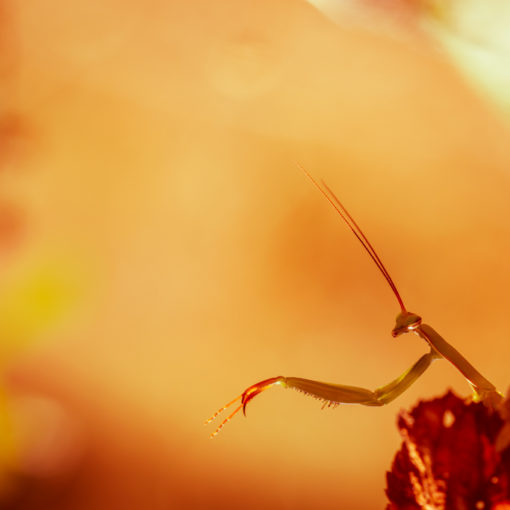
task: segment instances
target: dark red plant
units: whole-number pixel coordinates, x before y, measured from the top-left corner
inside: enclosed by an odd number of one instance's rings
[[[388,510],[510,510],[510,399],[505,400],[498,406],[492,407],[482,403],[469,402],[458,397],[450,391],[442,397],[428,401],[422,401],[410,412],[402,412],[398,419],[398,426],[403,439],[402,447],[395,456],[391,471],[387,473]]]

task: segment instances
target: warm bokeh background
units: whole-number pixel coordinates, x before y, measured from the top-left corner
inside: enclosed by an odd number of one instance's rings
[[[250,404],[247,420],[239,416],[212,442],[202,421],[222,404],[259,379],[284,374],[374,388],[396,377],[426,350],[418,338],[389,336],[398,306],[377,270],[332,210],[295,165],[296,160],[336,190],[378,250],[409,307],[437,329],[502,390],[508,386],[510,250],[510,135],[504,119],[476,95],[444,55],[410,25],[402,38],[331,20],[302,0],[140,1],[110,0],[28,2],[3,0],[0,4],[0,92],[0,336],[4,394],[2,398],[2,509],[166,509],[170,508],[371,509],[384,507],[384,476],[400,441],[394,424],[398,410],[451,388],[468,396],[467,385],[447,362],[436,363],[412,389],[387,408],[346,406],[321,412],[319,403],[293,392],[274,388]]]

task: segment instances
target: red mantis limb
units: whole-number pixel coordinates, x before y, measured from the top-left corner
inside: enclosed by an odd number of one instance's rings
[[[226,424],[242,409],[245,416],[246,416],[246,405],[256,396],[263,391],[276,384],[281,384],[285,378],[281,376],[271,378],[261,381],[249,387],[240,395],[230,402],[225,405],[216,412],[204,423],[207,424],[214,420],[217,416],[233,404],[240,400],[240,405],[228,416],[220,424],[216,430],[210,436],[211,438],[215,437]]]

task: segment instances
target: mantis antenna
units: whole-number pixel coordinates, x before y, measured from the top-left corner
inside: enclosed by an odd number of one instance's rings
[[[406,311],[403,301],[392,279],[372,245],[356,222],[331,189],[322,180],[322,187],[306,169],[299,164],[298,166],[312,182],[329,202],[354,234],[376,265],[383,275],[393,292],[401,308],[402,313]]]
[[[322,181],[322,186],[298,163],[299,167],[329,202],[354,234],[387,281],[397,300],[401,309],[392,332],[393,338],[405,333],[413,332],[425,341],[429,348],[429,352],[423,355],[407,370],[393,381],[372,391],[364,388],[317,381],[295,377],[276,376],[259,382],[249,387],[237,397],[222,407],[204,423],[210,423],[225,410],[237,402],[240,402],[233,412],[224,419],[210,437],[215,437],[226,424],[242,409],[246,416],[246,405],[258,394],[275,385],[291,388],[323,401],[323,407],[335,407],[342,403],[359,404],[369,406],[381,406],[389,403],[405,391],[421,376],[434,360],[443,358],[447,360],[462,373],[472,389],[472,400],[481,401],[490,406],[497,406],[502,401],[502,394],[483,376],[451,345],[430,326],[423,324],[420,316],[406,310],[402,299],[392,279],[372,245],[356,222],[331,189]]]

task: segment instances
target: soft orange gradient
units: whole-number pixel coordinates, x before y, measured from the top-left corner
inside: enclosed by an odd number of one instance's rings
[[[1,220],[1,324],[5,411],[3,509],[166,509],[170,508],[369,509],[384,507],[384,475],[400,442],[394,422],[399,409],[452,388],[468,396],[468,386],[447,362],[436,363],[410,391],[384,409],[347,406],[322,411],[316,401],[277,387],[261,395],[212,442],[203,420],[254,382],[282,374],[375,388],[396,377],[426,350],[417,338],[391,339],[390,332],[399,307],[381,275],[328,204],[294,163],[298,162],[336,191],[373,243],[395,281],[408,308],[421,315],[502,390],[508,387],[510,248],[510,139],[507,126],[474,95],[448,62],[418,35],[400,40],[346,25],[337,26],[303,1],[129,1],[111,0],[23,2],[3,1],[2,78],[4,127],[0,160],[0,198],[7,220]]]

